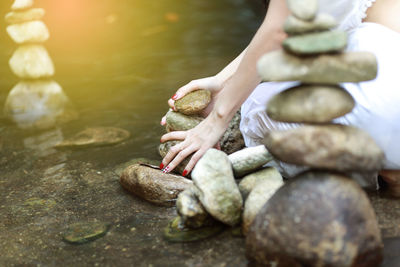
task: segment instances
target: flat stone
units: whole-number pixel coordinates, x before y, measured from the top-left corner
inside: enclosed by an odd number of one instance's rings
[[[12,11],[6,14],[5,19],[6,23],[11,24],[17,24],[32,21],[39,20],[43,18],[45,14],[45,10],[42,8],[33,8],[25,11]]]
[[[180,217],[176,217],[178,218],[173,219],[164,230],[164,239],[170,242],[175,243],[180,243],[193,242],[202,240],[210,238],[222,232],[224,228],[222,224],[215,224],[211,226],[208,226],[196,229],[192,229],[184,227]]]
[[[125,169],[120,178],[120,184],[127,190],[135,195],[152,203],[162,206],[174,206],[177,198],[180,193],[188,188],[193,184],[192,181],[181,176],[165,173],[158,169],[143,165],[138,164],[134,164]]]
[[[119,176],[121,175],[124,170],[128,167],[132,165],[137,164],[151,165],[156,167],[160,165],[160,160],[157,160],[145,158],[136,158],[134,159],[133,159],[118,165],[114,170],[115,173]]]
[[[287,53],[282,50],[278,50],[265,55],[258,61],[258,70],[264,81],[301,81],[305,83],[311,83],[334,84],[345,82],[360,82],[375,79],[377,74],[377,62],[374,54],[367,52],[348,52],[336,55],[325,55],[305,57],[301,58]]]
[[[168,127],[170,131],[186,131],[191,129],[197,126],[204,118],[196,116],[190,116],[179,113],[180,112],[169,111],[166,115],[166,119],[167,127]]]
[[[233,173],[230,162],[227,155],[223,152],[215,149],[209,149],[198,162],[192,172],[192,178],[194,183],[198,190],[197,196],[208,213],[212,215],[216,219],[226,224],[233,226],[239,223],[241,218],[241,213],[243,201],[241,195],[234,179]]]
[[[164,158],[172,147],[182,142],[180,141],[168,141],[159,145],[159,148],[158,148],[160,156],[163,158]],[[188,157],[182,161],[173,171],[175,173],[182,174],[185,169],[185,168],[189,162],[191,157]]]
[[[241,116],[240,109],[234,116],[229,124],[227,129],[222,137],[221,136],[220,142],[220,146],[222,151],[229,155],[244,148],[245,146],[244,139],[240,130],[240,126]]]
[[[174,105],[178,112],[187,115],[191,115],[198,114],[206,108],[211,101],[211,92],[207,90],[198,90],[191,92],[183,97],[183,98],[176,100]]]
[[[54,126],[56,123],[61,122],[68,111],[69,100],[58,83],[50,80],[49,81],[42,80],[38,81],[27,81],[19,82],[10,92],[6,100],[4,111],[7,117],[8,117],[18,124],[19,127],[24,128],[48,128]]]
[[[117,144],[126,140],[131,136],[130,132],[126,130],[118,128],[112,127],[98,127],[94,128],[88,128],[78,133],[74,136],[70,138],[63,141],[55,146],[57,148],[82,148],[98,146],[104,146]]]
[[[264,182],[268,182],[272,184],[281,183],[283,183],[283,179],[281,175],[277,169],[273,167],[268,167],[266,168],[246,176],[240,181],[239,186],[239,190],[242,196],[243,200],[246,200],[251,191],[255,188],[258,183]]]
[[[246,148],[229,155],[228,157],[232,165],[235,177],[237,178],[257,170],[267,163],[272,160],[272,156],[267,150],[264,145],[259,145],[261,146]]]
[[[200,228],[204,226],[212,225],[215,222],[211,216],[206,211],[197,197],[195,191],[198,190],[194,187],[196,186],[192,186],[180,193],[176,202],[177,211],[185,227],[191,228],[193,229]]]
[[[320,31],[326,31],[336,27],[337,23],[334,17],[328,14],[318,14],[313,21],[307,21],[301,20],[292,15],[288,17],[284,24],[284,28],[285,32],[291,35],[306,33]]]
[[[309,21],[314,19],[317,14],[318,10],[318,0],[287,0],[288,7],[291,13],[301,20]]]
[[[276,121],[299,123],[327,123],[352,111],[355,104],[353,97],[345,90],[339,86],[321,85],[301,85],[282,92],[276,95],[268,102],[267,109],[267,113],[270,118]]]
[[[22,10],[30,8],[33,6],[34,2],[33,0],[15,0],[11,8],[13,10]]]
[[[52,61],[46,49],[41,45],[36,45],[31,44],[27,45],[23,45],[17,48],[9,62],[10,67],[14,74],[20,78],[25,79],[36,79],[50,77],[54,75],[54,66]]]
[[[311,125],[301,127],[285,131],[273,131],[268,134],[264,140],[264,143],[271,154],[276,158],[282,161],[293,164],[340,171],[373,172],[381,169],[384,156],[383,152],[369,135],[361,130],[352,126],[336,125],[315,126]]]
[[[364,191],[353,181],[349,178],[336,174],[316,172],[309,172],[291,180],[278,190],[260,211],[251,226],[246,239],[247,257],[261,264],[266,265],[272,261],[278,266],[341,266],[345,267],[356,266],[378,266],[382,259],[382,250],[383,246],[378,225],[374,211]]]
[[[289,37],[284,40],[283,44],[284,49],[289,52],[298,55],[313,55],[317,54],[326,53],[341,52],[346,48],[347,44],[347,33],[342,31],[337,30],[335,31],[327,31],[321,32],[311,33]]]
[[[109,227],[107,224],[99,222],[87,223],[89,222],[82,222],[73,224],[68,227],[63,235],[63,241],[74,244],[83,244],[97,239],[105,235],[108,231]]]
[[[7,31],[12,40],[18,44],[29,43],[39,43],[44,42],[49,39],[50,35],[46,25],[41,21],[32,21],[18,24],[14,24],[7,27]]]
[[[251,192],[246,200],[243,214],[242,233],[246,236],[250,227],[250,226],[261,209],[275,193],[280,187],[284,185],[282,178],[281,180],[272,180],[268,181],[268,180],[261,181],[257,183]]]

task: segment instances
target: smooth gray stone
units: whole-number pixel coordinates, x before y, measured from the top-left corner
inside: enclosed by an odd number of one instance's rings
[[[11,9],[15,11],[20,10],[24,10],[32,7],[34,3],[34,1],[32,0],[15,0],[12,6],[11,5]]]
[[[349,267],[360,266],[373,267],[378,266],[382,259],[382,252],[383,246],[380,231],[374,210],[365,192],[351,179],[337,174],[314,172],[309,172],[292,179],[277,191],[260,211],[253,222],[247,235],[246,242],[246,256],[261,265],[266,265],[273,260],[277,266],[334,266]]]
[[[259,183],[264,182],[268,182],[272,184],[279,183],[283,183],[283,179],[281,175],[277,169],[273,167],[268,167],[266,168],[246,176],[240,181],[239,186],[239,190],[241,193],[243,200],[246,200],[248,196],[255,186]]]
[[[10,25],[7,27],[7,31],[12,40],[18,44],[29,43],[40,43],[44,42],[48,40],[50,36],[47,26],[41,21],[30,21],[22,23]]]
[[[158,149],[161,157],[164,158],[172,147],[182,142],[180,141],[168,141],[161,144],[160,145]],[[185,168],[189,162],[191,157],[188,157],[182,161],[172,172],[179,174],[182,174],[185,169]]]
[[[340,171],[373,172],[381,170],[384,158],[384,153],[375,142],[368,134],[357,128],[351,126],[337,125],[329,125],[321,126],[308,125],[285,131],[273,131],[268,134],[263,141],[270,153],[276,158],[284,162],[299,165],[303,165],[315,168],[336,170]]]
[[[5,19],[6,23],[9,24],[14,24],[23,23],[25,22],[39,20],[43,18],[45,14],[45,10],[42,8],[34,8],[24,11],[12,11],[6,14]]]
[[[231,154],[228,157],[232,165],[235,177],[241,177],[244,175],[257,170],[261,167],[267,163],[272,160],[272,156],[267,150],[263,144],[259,146],[246,148]]]
[[[301,58],[287,53],[282,50],[278,50],[264,55],[258,62],[258,71],[264,81],[300,81],[308,83],[335,84],[345,82],[358,82],[371,80],[376,78],[377,74],[377,61],[374,54],[367,52],[348,52],[336,55],[324,55]]]
[[[186,131],[191,129],[197,126],[204,118],[196,116],[190,116],[179,113],[180,112],[169,111],[166,115],[166,121],[168,128],[169,126],[170,131]]]
[[[223,152],[215,149],[209,149],[198,162],[192,172],[192,178],[195,185],[198,190],[197,196],[206,210],[210,214],[216,219],[228,225],[234,226],[240,222],[243,202],[242,198],[234,178],[230,162],[227,155]]]
[[[301,20],[309,21],[314,19],[317,14],[318,10],[318,0],[287,0],[288,7],[291,13]]]
[[[176,100],[174,104],[177,111],[178,112],[187,115],[193,115],[201,113],[208,105],[211,101],[211,92],[207,90],[198,90],[191,92],[180,99]]]
[[[280,93],[271,98],[267,106],[267,115],[272,119],[276,121],[299,123],[327,123],[352,111],[355,104],[353,97],[345,90],[339,86],[321,85],[299,85],[301,86],[294,87]]]
[[[46,49],[41,45],[26,44],[21,46],[17,48],[9,62],[10,67],[14,74],[20,78],[25,79],[36,79],[50,77],[54,75],[54,66],[52,61]]]
[[[288,38],[284,40],[283,45],[284,49],[289,52],[298,55],[313,55],[325,53],[330,53],[343,51],[347,45],[347,33],[342,31],[325,31],[323,32],[309,33],[302,35],[293,36]]]
[[[299,34],[318,31],[324,31],[329,30],[336,27],[337,23],[334,17],[328,14],[318,14],[313,21],[307,21],[301,20],[292,15],[288,17],[284,24],[284,28],[285,32],[291,35]]]

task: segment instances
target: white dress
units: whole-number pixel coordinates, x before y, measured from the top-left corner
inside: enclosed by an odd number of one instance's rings
[[[335,119],[334,122],[343,124],[352,125],[362,129],[368,133],[385,152],[386,159],[384,163],[384,169],[400,169],[400,85],[399,81],[400,71],[400,33],[376,23],[362,23],[363,18],[365,18],[367,9],[373,4],[374,0],[320,0],[320,11],[334,16],[340,24],[338,28],[348,32],[349,38],[347,51],[369,51],[376,55],[378,62],[378,77],[373,81],[358,83],[345,83],[341,85],[355,98],[356,105],[352,112],[342,117]],[[270,119],[265,112],[268,101],[272,96],[284,90],[297,84],[296,82],[266,82],[259,85],[241,107],[242,117],[240,128],[245,140],[246,146],[254,146],[262,144],[262,140],[266,133],[272,130],[282,130],[297,127],[297,124],[277,122]],[[278,167],[285,177],[290,177],[305,169],[300,167],[279,162],[274,162],[270,165]],[[375,183],[376,175],[353,175],[364,187]]]

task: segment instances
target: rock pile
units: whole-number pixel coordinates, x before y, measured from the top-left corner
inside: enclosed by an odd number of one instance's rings
[[[34,127],[41,128],[47,128],[52,126],[57,122],[71,119],[77,115],[68,110],[67,112],[68,99],[59,84],[51,79],[55,72],[53,63],[46,49],[42,44],[49,39],[50,34],[46,25],[41,20],[45,14],[44,8],[33,8],[33,0],[15,0],[10,12],[5,16],[5,21],[9,24],[7,28],[7,32],[13,41],[19,45],[9,61],[10,68],[15,75],[22,80],[11,91],[6,101],[5,108],[5,114],[17,123],[22,128]]]
[[[360,82],[375,79],[377,72],[377,63],[374,55],[366,52],[344,52],[347,42],[347,33],[332,29],[336,24],[334,18],[326,14],[317,15],[318,0],[287,0],[288,6],[292,14],[287,20],[284,27],[289,36],[283,43],[283,50],[272,52],[263,56],[258,63],[258,70],[265,81],[300,81],[300,85],[289,89],[272,98],[268,104],[267,111],[268,116],[277,121],[307,124],[292,130],[272,132],[265,137],[264,144],[274,157],[284,162],[329,171],[328,173],[313,171],[293,179],[296,180],[282,187],[263,208],[254,221],[247,237],[247,255],[253,260],[266,265],[272,262],[280,266],[376,266],[381,259],[381,239],[374,212],[367,198],[358,185],[341,175],[334,174],[335,171],[350,172],[375,172],[381,169],[384,156],[383,152],[369,135],[354,127],[335,124],[331,124],[332,120],[350,112],[355,104],[353,98],[338,84],[346,82]]]

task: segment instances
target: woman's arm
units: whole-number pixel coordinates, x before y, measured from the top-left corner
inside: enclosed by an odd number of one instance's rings
[[[166,172],[173,170],[181,161],[192,154],[194,154],[185,169],[185,174],[189,173],[204,153],[210,148],[215,146],[226,129],[230,121],[235,113],[261,80],[256,69],[256,64],[259,58],[264,54],[273,50],[279,49],[282,41],[287,35],[282,31],[284,22],[289,13],[285,1],[281,0],[271,0],[268,13],[263,23],[246,50],[235,73],[229,80],[220,93],[214,107],[209,116],[196,127],[188,131],[180,131],[168,133],[161,138],[162,143],[169,140],[182,140],[183,142],[171,148],[169,152],[163,160],[162,165],[167,167],[163,170]]]

